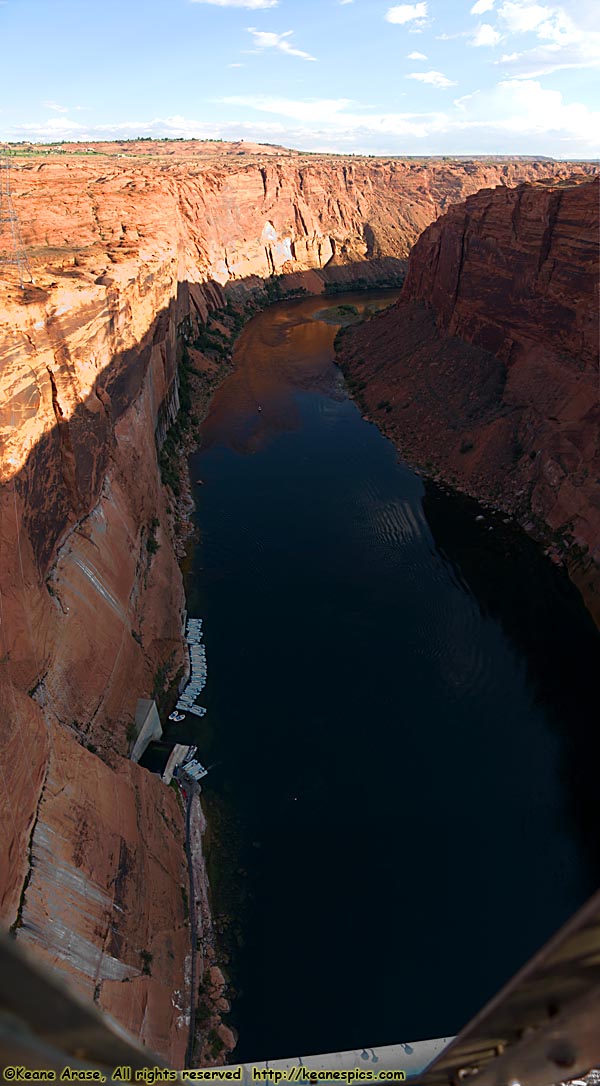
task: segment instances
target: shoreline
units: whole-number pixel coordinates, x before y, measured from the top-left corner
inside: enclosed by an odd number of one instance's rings
[[[194,937],[196,942],[195,951],[200,967],[196,970],[192,967],[192,976],[195,980],[198,993],[195,1020],[191,1025],[188,1066],[221,1066],[236,1046],[237,1038],[232,1030],[222,1020],[222,1015],[227,1014],[231,1006],[225,994],[227,983],[220,966],[215,930],[210,903],[210,889],[202,840],[207,824],[199,790],[191,796],[188,804],[187,821],[189,828],[189,843],[190,871],[193,876],[194,888],[194,900],[190,904],[195,913]]]
[[[178,462],[177,494],[161,469],[162,482],[168,497],[172,545],[185,582],[200,529],[194,521],[196,505],[192,496],[190,456],[201,447],[201,427],[208,414],[214,394],[235,368],[234,357],[236,343],[249,321],[278,301],[286,302],[319,295],[302,289],[290,291],[286,296],[273,298],[265,287],[264,293],[234,304],[230,301],[209,313],[203,331],[194,338],[190,333],[181,332],[180,381],[182,369],[189,384],[189,396],[183,401],[174,425],[180,430],[174,451]],[[231,1009],[226,993],[228,986],[210,904],[210,886],[202,839],[208,825],[199,791],[189,799],[185,812],[187,853],[189,828],[189,852],[190,888],[193,877],[194,901],[189,903],[195,914],[191,938],[195,941],[190,958],[190,984],[196,988],[195,996],[190,990],[190,1040],[188,1051],[189,1066],[219,1066],[225,1064],[237,1045],[237,1034],[222,1019]],[[341,282],[337,291],[323,291],[323,302],[329,301],[337,308],[336,295],[377,292],[383,289],[398,289],[369,284],[367,288]]]
[[[457,478],[451,467],[425,459],[427,454],[420,450],[411,430],[398,431],[398,417],[386,421],[393,406],[386,400],[376,405],[367,403],[364,392],[369,390],[369,382],[360,378],[353,360],[348,358],[348,343],[343,334],[363,327],[367,321],[353,323],[341,329],[335,343],[335,363],[342,373],[349,396],[354,400],[364,419],[376,427],[382,435],[390,441],[398,455],[410,469],[448,494],[474,501],[484,510],[508,521],[515,532],[523,533],[555,567],[563,571],[575,589],[596,628],[600,630],[600,585],[598,567],[589,553],[582,553],[580,546],[552,527],[531,512],[518,513],[509,499],[495,499],[491,494],[479,491]]]
[[[206,938],[212,940],[210,948],[207,948],[207,952],[203,964],[203,976],[210,976],[212,982],[211,967],[216,960],[209,955],[216,950],[216,936],[215,927],[212,923],[212,916],[210,919],[210,933],[206,932]],[[208,884],[206,863],[200,846],[199,853],[197,858],[198,872],[198,879],[204,879],[203,886],[198,885],[198,897],[205,893],[206,897],[206,903],[208,904],[209,887]],[[433,473],[425,472],[417,469],[417,474],[424,476],[449,494],[460,496],[465,494],[450,483],[435,477]],[[208,1041],[205,1037],[202,1054],[199,1058],[204,1060],[209,1059],[216,1062],[224,1062],[235,1047],[235,1038],[230,1030],[233,1046],[223,1050],[219,1057],[209,1050],[207,1054]],[[465,495],[476,502],[483,509],[494,511],[494,506],[490,503],[483,502],[471,495]],[[524,537],[530,537],[528,532],[524,532],[522,528],[514,518],[511,518],[511,529],[518,529],[520,535],[522,531]],[[367,416],[369,421],[376,425],[382,436],[389,438],[389,434],[386,434],[385,428],[379,425],[375,419]],[[218,382],[207,397],[206,402],[206,412],[208,412],[213,393],[221,382]],[[346,385],[346,391],[349,397],[352,397],[352,390]],[[202,909],[203,903],[198,900],[198,910],[200,915]],[[228,1010],[222,1006],[218,1008],[221,1013],[226,1014]],[[223,998],[223,993],[221,988],[217,999]],[[194,508],[192,503],[190,514],[190,518]],[[401,457],[405,459],[401,451],[398,452]],[[215,1028],[211,1023],[210,1028],[211,1030]],[[228,374],[223,374],[222,380]],[[222,977],[218,966],[217,966],[220,976]],[[233,367],[227,370],[229,373]],[[227,1025],[223,1029],[228,1030]],[[208,1032],[208,1025],[205,1031]]]

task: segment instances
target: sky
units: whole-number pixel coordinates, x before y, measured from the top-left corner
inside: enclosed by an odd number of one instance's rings
[[[385,155],[526,154],[568,158],[597,158],[600,148],[600,4],[597,0],[431,0],[394,4],[386,0],[0,0],[0,141],[95,140],[144,136],[261,141],[311,151]]]

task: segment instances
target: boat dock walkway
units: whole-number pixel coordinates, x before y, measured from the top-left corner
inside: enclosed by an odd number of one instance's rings
[[[172,750],[163,773],[162,780],[166,785],[170,784],[173,777],[173,773],[176,767],[184,762],[192,749],[189,744],[176,744]]]

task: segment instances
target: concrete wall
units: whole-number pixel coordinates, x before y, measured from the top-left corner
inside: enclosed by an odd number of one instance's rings
[[[130,757],[132,761],[138,762],[151,741],[160,739],[162,735],[162,728],[156,704],[153,700],[145,699],[138,699],[135,720],[137,737]]]

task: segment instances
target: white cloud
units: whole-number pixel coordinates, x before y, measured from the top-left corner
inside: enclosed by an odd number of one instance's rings
[[[231,69],[236,69],[245,67],[244,63],[239,63],[235,62],[237,63],[230,63],[226,66]]]
[[[224,104],[241,106],[289,117],[307,123],[322,121],[326,119],[333,120],[351,104],[351,100],[346,98],[297,100],[280,97],[253,95],[247,96],[231,96],[220,99]]]
[[[502,40],[500,34],[491,24],[483,23],[478,28],[470,42],[473,47],[489,46],[495,46]]]
[[[341,5],[345,5],[350,4],[354,2],[354,0],[339,0],[339,2]]]
[[[267,49],[274,48],[289,55],[296,56],[311,61],[316,61],[315,57],[304,51],[294,48],[287,39],[293,34],[293,31],[288,31],[281,34],[257,30],[256,28],[248,27],[248,32],[253,35],[255,47],[257,51],[262,51]]]
[[[533,48],[522,51],[515,51],[502,57],[500,63],[508,67],[512,75],[524,78],[531,78],[559,70],[600,66],[600,32],[591,28],[581,29],[563,8],[523,2],[523,0],[505,0],[498,11],[501,28],[510,34],[535,34],[540,44]]]
[[[543,88],[536,80],[503,80],[490,90],[458,99],[459,113],[455,120],[448,119],[448,126],[465,135],[470,133],[498,152],[499,147],[521,148],[521,153],[548,153],[561,156],[576,156],[595,157],[600,129],[600,112],[593,112],[579,102],[566,103],[559,91]],[[552,149],[544,151],[543,147]]]
[[[600,43],[592,38],[570,46],[562,47],[555,45],[543,45],[533,49],[504,55],[495,63],[501,65],[514,78],[534,78],[561,70],[600,67]]]
[[[403,25],[414,20],[419,20],[427,18],[427,2],[419,2],[414,4],[402,4],[389,8],[385,16],[386,20],[391,23]]]
[[[476,15],[480,15],[492,10],[493,9],[495,0],[477,0],[470,9],[470,13]]]
[[[199,3],[210,4],[214,6],[251,9],[268,9],[278,6],[279,0],[191,0],[192,3]]]
[[[540,83],[532,80],[506,80],[498,84],[498,92],[506,106],[508,115],[500,121],[500,125],[514,132],[524,132],[534,134],[549,132],[562,132],[569,140],[590,141],[600,132],[600,112],[592,113],[585,105],[576,102],[565,104],[560,91],[543,88]]]
[[[338,147],[345,142],[355,141],[360,134],[367,139],[374,133],[379,137],[411,136],[421,139],[427,132],[426,119],[434,114],[397,113],[379,114],[357,112],[358,104],[346,99],[324,99],[298,100],[265,96],[238,96],[221,99],[227,105],[240,105],[290,118],[311,126],[303,131],[304,147],[308,138],[313,143],[313,137],[326,135],[338,141]],[[348,110],[348,106],[354,107],[354,112]]]
[[[514,2],[506,0],[499,9],[498,13],[503,22],[510,33],[521,33],[534,31],[552,15],[551,9],[537,4]]]
[[[469,37],[472,32],[468,30],[464,30],[452,33],[443,32],[436,36],[436,40],[441,40],[445,41],[450,40],[454,40],[463,37]]]
[[[40,103],[44,108],[53,110],[60,113],[64,113],[76,111],[80,112],[84,112],[90,107],[85,107],[81,105],[77,105],[73,107],[67,106],[63,106],[53,100],[44,100]]]
[[[33,122],[26,123],[20,126],[25,134],[29,133],[33,135],[45,135],[50,139],[55,139],[68,136],[73,134],[75,139],[79,138],[79,133],[83,134],[86,130],[86,126],[80,123],[64,117],[50,119],[41,124]]]
[[[54,101],[52,100],[45,100],[41,103],[43,107],[62,113],[65,113],[69,111],[69,107],[62,106]]]
[[[464,111],[466,108],[465,103],[469,101],[477,95],[480,94],[480,89],[473,92],[460,97],[454,100],[453,103],[456,108]]]
[[[229,104],[242,106],[277,115],[305,127],[284,126],[287,136],[286,142],[293,146],[319,150],[373,150],[377,153],[449,153],[548,154],[592,157],[599,150],[594,145],[595,135],[600,129],[600,114],[592,112],[580,103],[564,103],[560,92],[547,90],[534,81],[504,80],[491,90],[473,92],[454,100],[455,110],[420,113],[373,113],[347,99],[298,100],[256,96],[224,99]]]
[[[424,60],[428,59],[426,55],[416,51],[414,51],[408,54],[406,59],[413,60]]]
[[[550,41],[560,45],[566,45],[582,39],[583,33],[570,16],[562,7],[550,7],[535,3],[530,3],[525,0],[505,0],[498,10],[498,15],[506,30],[511,33],[535,33],[541,40]]]
[[[365,105],[346,99],[299,100],[251,96],[226,99],[227,104],[240,107],[238,113],[247,119],[249,107],[259,112],[256,119],[210,122],[177,116],[84,126],[61,116],[39,124],[14,125],[2,138],[44,140],[71,139],[88,140],[146,136],[258,141],[264,140],[302,149],[325,152],[350,152],[382,154],[543,154],[561,157],[595,157],[598,153],[596,133],[600,132],[600,114],[577,102],[566,102],[559,92],[543,89],[537,81],[504,80],[494,88],[462,96],[447,110],[405,113],[374,113]]]
[[[445,88],[456,84],[456,81],[451,80],[442,73],[434,70],[426,72],[409,74],[404,78],[412,79],[440,88]]]

